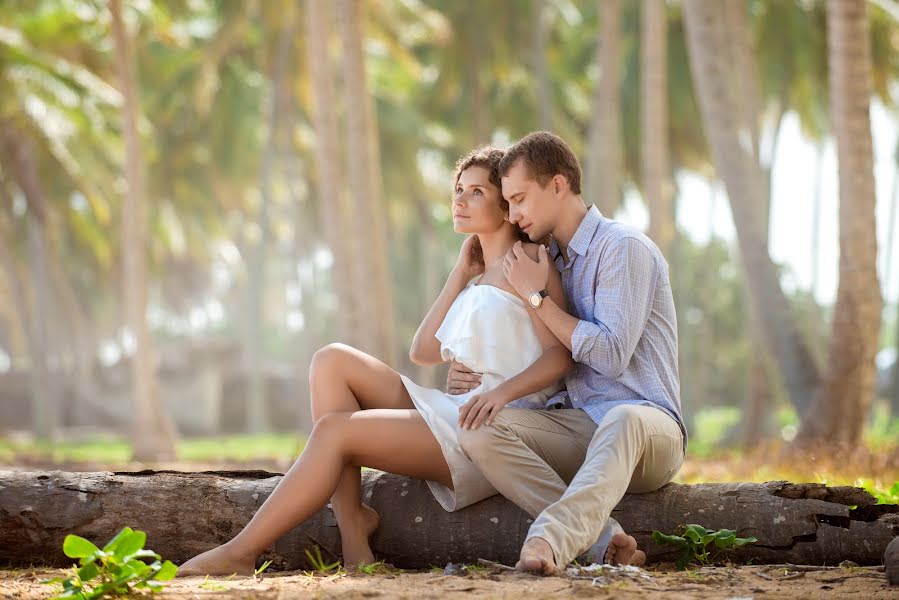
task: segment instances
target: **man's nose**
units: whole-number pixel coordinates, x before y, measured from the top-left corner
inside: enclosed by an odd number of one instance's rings
[[[515,207],[510,207],[509,212],[509,221],[513,224],[517,224],[521,217],[520,213]]]

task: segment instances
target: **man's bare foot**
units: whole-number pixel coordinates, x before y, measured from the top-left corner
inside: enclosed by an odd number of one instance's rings
[[[239,555],[225,544],[197,555],[178,567],[177,577],[215,575],[230,575],[234,573],[241,575],[253,575],[255,571],[255,557],[251,558]]]
[[[640,566],[646,563],[646,557],[645,553],[637,548],[637,543],[634,537],[623,533],[618,533],[612,537],[607,549],[605,557],[605,562],[613,565],[631,565]]]
[[[547,541],[539,537],[534,537],[527,539],[521,550],[519,562],[515,565],[517,570],[527,572],[548,576],[561,574],[561,571],[556,564],[552,548]]]
[[[369,506],[363,504],[362,509],[353,519],[351,523],[340,523],[341,542],[344,566],[349,567],[374,563],[375,559],[369,544],[369,539],[379,525],[379,514]]]

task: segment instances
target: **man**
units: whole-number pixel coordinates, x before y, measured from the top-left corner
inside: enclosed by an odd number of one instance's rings
[[[459,434],[462,448],[500,493],[536,516],[522,549],[518,569],[550,575],[557,573],[584,551],[595,552],[609,542],[596,539],[609,521],[611,512],[626,492],[651,492],[673,479],[683,461],[687,435],[681,414],[677,365],[677,327],[667,263],[655,244],[639,231],[602,216],[595,206],[587,208],[580,190],[581,168],[572,150],[560,137],[547,132],[535,132],[518,141],[508,151],[500,166],[503,197],[510,203],[510,218],[535,242],[552,233],[549,255],[542,245],[534,262],[518,244],[504,259],[505,275],[516,291],[572,353],[577,366],[566,379],[567,389],[550,399],[545,410],[502,409],[491,425],[470,429],[465,424]],[[640,563],[645,557],[632,538],[621,532],[613,538],[605,558],[612,563]],[[549,299],[545,289],[551,260],[559,270],[573,316]],[[476,387],[479,376],[454,363],[448,378],[448,390],[456,393]]]

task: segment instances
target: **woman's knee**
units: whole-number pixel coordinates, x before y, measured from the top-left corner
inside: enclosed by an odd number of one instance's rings
[[[310,385],[314,385],[316,379],[320,379],[323,376],[329,376],[338,371],[351,354],[351,347],[340,343],[331,343],[316,351],[310,363],[309,373]]]
[[[341,441],[347,435],[351,413],[345,412],[332,412],[323,415],[317,420],[313,428],[310,438],[315,437],[321,439],[327,439],[333,441]]]

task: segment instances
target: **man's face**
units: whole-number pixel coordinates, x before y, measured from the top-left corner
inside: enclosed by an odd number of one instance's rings
[[[522,160],[518,160],[513,165],[506,176],[502,177],[502,194],[509,204],[509,218],[512,223],[518,225],[528,236],[533,241],[541,240],[555,229],[556,217],[556,210],[559,205],[556,195],[556,186],[551,178],[545,187],[541,187],[537,180],[531,177],[529,170]]]

